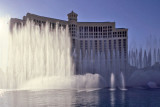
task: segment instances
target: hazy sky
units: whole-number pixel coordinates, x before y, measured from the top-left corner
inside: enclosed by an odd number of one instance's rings
[[[127,28],[129,29],[128,36],[129,34],[129,42],[130,46],[133,46],[137,44],[144,44],[144,39],[145,41],[148,36],[160,37],[159,31],[160,33],[160,0],[0,0],[0,16],[10,15],[12,17],[21,18],[28,12],[43,16],[55,18],[60,19],[67,20],[67,14],[73,10],[74,11],[79,14],[78,19],[78,21],[102,21],[100,22],[107,21],[115,21],[116,23],[116,27]]]

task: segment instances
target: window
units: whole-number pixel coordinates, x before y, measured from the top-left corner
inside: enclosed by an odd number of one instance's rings
[[[93,32],[93,27],[90,26],[89,28],[89,32]]]
[[[103,33],[103,35],[107,35],[107,33]]]
[[[80,40],[80,48],[82,51],[83,47],[83,42],[84,41]]]
[[[102,27],[98,27],[98,31],[101,32],[102,32]]]
[[[92,39],[91,41],[90,39],[90,49],[93,49]]]
[[[88,27],[85,26],[84,28],[84,32],[88,32]]]
[[[75,39],[72,39],[72,42],[74,48],[75,46]]]
[[[124,55],[125,59],[126,58],[127,52],[126,43],[126,39],[123,39],[123,43]]]
[[[97,27],[94,27],[94,32],[97,32]]]
[[[121,39],[118,40],[119,44],[119,53],[121,59]]]
[[[108,41],[104,40],[104,51],[108,50],[107,49],[107,42]]]
[[[83,32],[83,26],[80,26],[79,28],[79,32]]]
[[[97,40],[95,40],[95,52],[97,52]]]
[[[109,48],[111,51],[111,40],[109,40]]]
[[[88,48],[88,43],[86,39],[85,41],[85,50],[89,49]]]
[[[99,40],[99,49],[101,53],[102,51],[102,42],[103,41]]]
[[[103,33],[106,33],[107,35],[107,26],[103,26]]]
[[[114,40],[114,49],[116,49],[116,40]]]
[[[123,47],[126,47],[126,39],[123,39]]]

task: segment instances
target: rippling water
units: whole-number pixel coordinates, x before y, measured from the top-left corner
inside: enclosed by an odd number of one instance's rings
[[[105,89],[95,90],[46,90],[19,90],[1,90],[0,93],[0,106],[3,107],[52,107],[56,106],[61,107],[71,107],[84,106],[88,106],[115,107],[128,107],[126,106],[133,107],[159,107],[160,105],[160,89],[147,89],[143,90],[137,89],[130,89],[126,91],[122,91],[118,90],[114,91],[109,91],[108,89],[104,88]]]

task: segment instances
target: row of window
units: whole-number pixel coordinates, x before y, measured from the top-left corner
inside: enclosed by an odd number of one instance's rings
[[[122,51],[123,52],[125,59],[127,55],[127,51],[126,44],[127,46],[126,41],[127,43],[126,39],[119,39],[117,40],[109,40],[108,43],[110,44],[107,44],[107,42],[107,40],[92,40],[86,41],[88,40],[82,41],[81,39],[80,44],[80,48],[83,52],[83,50],[88,50],[88,48],[89,46],[92,51],[94,47],[94,51],[97,52],[98,51],[102,52],[104,48],[105,53],[106,51],[107,53],[107,45],[110,46],[108,48],[108,50],[111,50],[112,48],[112,41],[113,43],[113,49],[118,50],[120,57],[122,55]],[[117,42],[119,46],[117,47],[116,48]],[[120,43],[123,43],[123,47],[121,46],[122,44]],[[84,44],[84,49],[83,46],[83,42]]]
[[[101,34],[106,35],[108,35],[106,34],[111,35],[112,33],[111,32],[105,33],[104,31],[103,33],[99,32],[89,33],[88,32],[86,33],[80,32],[79,35],[103,35]],[[114,32],[113,37],[124,37],[128,34],[126,33],[117,33],[115,34]]]
[[[79,33],[81,39],[82,38],[112,38],[112,37],[111,33]],[[115,35],[114,33],[113,37],[127,37],[127,35],[125,34],[121,35],[123,34]],[[75,33],[76,35],[76,31],[70,31],[70,33]],[[103,35],[105,36],[100,36]],[[97,37],[97,35],[98,35],[98,36]],[[108,35],[108,36],[107,37],[107,35]]]
[[[102,35],[97,36],[93,36],[89,35],[91,36],[79,36],[79,38],[112,38],[112,37],[111,35],[105,36],[100,36]],[[126,35],[121,35],[123,36],[119,35],[121,36],[113,36],[114,37],[126,37]]]
[[[80,36],[87,35],[111,35],[111,32],[105,33],[100,33],[94,32],[96,33],[79,33]]]
[[[127,37],[127,35],[113,35],[113,37]]]
[[[102,26],[104,27],[100,26],[93,26],[95,27],[91,26],[80,26],[79,28],[79,32],[103,32],[110,31],[111,33],[112,29],[112,26]],[[107,28],[108,28],[108,29],[107,30]]]
[[[88,41],[86,40],[85,39],[84,44],[85,49],[87,49],[90,43],[90,48],[93,49],[93,43],[96,50],[98,46],[98,42],[99,44],[99,49],[102,49],[103,44],[102,46],[102,40],[99,40],[99,43],[98,40],[92,40]],[[122,40],[121,39],[117,40],[119,41],[113,40],[113,48],[116,48],[117,43],[118,41],[118,46],[121,51],[122,45],[121,47]],[[126,47],[127,43],[126,45],[126,39],[123,39],[123,47],[126,52]],[[107,49],[107,41],[105,40],[103,40],[104,48],[105,51]],[[108,45],[109,45],[109,49],[111,49],[112,47],[112,40],[109,40],[109,44]],[[80,46],[81,50],[83,47],[83,42],[84,41],[80,40]]]
[[[113,32],[113,36],[115,33],[115,35],[120,34],[125,34],[126,36],[127,32],[128,31],[123,31],[119,32]]]
[[[76,30],[76,28],[74,28],[70,27],[69,30]]]
[[[46,23],[46,21],[36,20],[38,19],[33,19],[33,22],[37,25],[42,26],[43,24],[43,27]],[[52,22],[49,22],[49,24],[50,28],[54,29],[56,24]],[[59,24],[58,27],[62,27],[66,28],[66,25],[64,24]]]
[[[73,24],[70,24],[69,27],[70,29],[71,27],[74,28],[74,27],[77,28],[77,25]]]

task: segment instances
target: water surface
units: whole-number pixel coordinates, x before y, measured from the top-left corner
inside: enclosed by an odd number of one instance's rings
[[[69,107],[88,106],[115,107],[159,107],[160,105],[160,89],[129,89],[126,91],[122,91],[118,90],[114,91],[110,91],[106,88],[102,89],[96,90],[58,90],[31,90],[11,90],[9,91],[5,90],[1,90],[0,93],[0,103],[1,107],[52,107],[56,106],[61,107]]]

